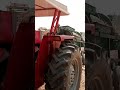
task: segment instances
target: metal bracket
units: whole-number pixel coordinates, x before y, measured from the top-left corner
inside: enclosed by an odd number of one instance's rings
[[[51,27],[50,32],[50,33],[54,33],[55,34],[57,30],[59,20],[61,11],[57,9],[55,9],[54,15]]]

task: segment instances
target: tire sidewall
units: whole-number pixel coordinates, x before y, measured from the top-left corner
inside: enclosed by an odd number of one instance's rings
[[[86,85],[87,86],[88,86],[87,88],[86,86],[87,90],[90,84],[91,86],[91,82],[95,77],[99,77],[101,79],[103,87],[104,87],[104,90],[113,90],[112,87],[112,78],[111,74],[112,76],[111,71],[109,65],[107,64],[108,63],[103,60],[101,60],[96,62],[88,68],[87,68],[86,72],[87,72],[86,78],[87,76]]]
[[[71,63],[70,63],[71,65],[74,61],[75,62],[77,63],[74,65],[76,69],[77,67],[78,72],[74,74],[78,74],[74,77],[76,78],[74,82],[75,83],[76,83],[73,89],[67,89],[70,90],[79,90],[80,86],[81,77],[82,69],[82,59],[80,53],[78,49],[74,50],[76,51],[71,55]],[[71,77],[68,77],[68,82],[70,78]],[[70,65],[69,64],[69,69],[70,69]],[[69,87],[69,86],[68,85],[68,87]]]

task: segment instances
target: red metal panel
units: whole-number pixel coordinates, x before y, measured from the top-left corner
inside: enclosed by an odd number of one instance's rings
[[[11,43],[13,38],[12,29],[12,14],[10,12],[4,11],[0,11],[0,44],[3,43],[1,44],[6,43]]]
[[[2,90],[35,90],[33,89],[34,87],[34,62],[35,64],[34,59],[34,45],[35,35],[34,30],[35,32],[34,27],[35,27],[34,24],[30,23],[22,23],[19,28],[14,39],[13,45],[10,53],[10,57],[8,62],[8,66],[6,75],[5,84],[5,89]]]
[[[40,31],[35,31],[35,44],[40,44],[41,43],[40,36]]]
[[[70,40],[74,39],[74,36],[66,35],[57,35],[60,36],[61,40],[62,41],[66,40]]]
[[[43,39],[41,43],[38,55],[37,60],[35,64],[35,88],[39,88],[44,82],[44,75],[48,60],[49,56],[48,57],[49,53],[49,48],[50,50],[49,45],[50,45],[48,41],[48,37],[43,37]]]
[[[74,36],[68,35],[57,35],[53,36],[44,36],[46,39],[47,37],[49,41],[59,41],[70,40],[74,39]]]

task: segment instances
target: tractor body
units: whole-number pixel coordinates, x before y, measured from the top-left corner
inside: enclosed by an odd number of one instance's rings
[[[56,74],[54,73],[58,71],[57,70],[55,67],[57,67],[58,66],[56,62],[54,61],[58,60],[58,64],[62,66],[58,67],[58,70],[61,69],[63,66],[65,71],[64,62],[63,64],[65,58],[62,60],[59,60],[56,58],[60,56],[55,54],[59,53],[57,54],[62,53],[59,55],[64,55],[63,57],[67,57],[63,54],[67,54],[67,52],[62,52],[65,50],[68,48],[68,49],[77,48],[75,44],[71,46],[70,42],[74,42],[74,36],[72,35],[62,34],[64,35],[60,34],[57,33],[59,29],[58,24],[59,24],[59,20],[61,15],[68,15],[67,8],[66,6],[53,0],[41,0],[42,3],[39,3],[39,0],[35,0],[35,15],[36,17],[49,16],[53,16],[53,18],[50,30],[48,31],[50,32],[45,33],[46,31],[43,32],[42,30],[36,31],[35,32],[35,38],[36,36],[35,42],[36,40],[35,45],[36,49],[35,52],[36,56],[35,69],[35,88],[37,89],[42,85],[45,83],[46,83],[46,89],[55,89],[59,88],[59,90],[65,89],[64,88],[64,86],[65,82],[68,83],[68,77],[67,75],[66,81],[64,81],[65,79],[60,82],[58,82],[55,83],[55,80],[57,81],[61,80],[59,78],[61,77],[55,77],[57,78],[55,79],[54,77],[57,76],[61,75],[61,76],[62,79],[65,75],[66,74],[60,75],[62,74]],[[81,73],[81,60],[79,57],[78,63],[79,64],[74,67],[78,67],[78,70],[76,75],[77,79],[72,81],[77,83],[74,83],[72,88],[70,88],[71,85],[68,86],[68,85],[69,84],[65,85],[66,89],[69,88],[69,90],[75,90],[79,89]],[[65,48],[64,45],[62,45],[67,43],[69,43],[68,47],[67,47]],[[61,47],[64,47],[65,49],[62,50]],[[64,72],[59,71],[59,73],[63,73]],[[58,86],[60,83],[61,88]],[[54,80],[53,81],[53,84],[51,80],[50,79]],[[61,50],[61,52],[57,52],[60,50]],[[53,61],[55,65],[51,65],[53,64]],[[79,53],[79,55],[78,58],[80,55]],[[70,70],[72,69],[67,69]],[[62,57],[60,58],[62,59]],[[66,64],[68,65],[70,64]],[[71,66],[67,66],[69,67]],[[71,67],[73,67],[72,65]],[[54,71],[55,69],[56,71]],[[67,74],[69,75],[71,74]]]
[[[71,40],[75,37],[74,36],[62,35],[58,35],[57,36],[56,31],[58,28],[58,24],[61,13],[61,11],[56,8],[49,8],[49,6],[46,8],[41,8],[40,5],[37,4],[37,0],[36,1],[36,13],[37,17],[38,15],[41,11],[45,10],[45,13],[48,12],[46,15],[43,15],[44,16],[49,16],[49,11],[49,10],[53,10],[53,13],[51,13],[50,14],[52,14],[53,18],[53,19],[50,31],[46,35],[41,32],[43,31],[35,31],[36,40],[35,38],[36,43],[35,41],[36,47],[39,43],[40,48],[39,46],[39,50],[37,58],[35,65],[35,81],[36,79],[35,83],[37,89],[38,88],[42,85],[44,84],[44,77],[45,71],[48,66],[47,67],[48,63],[48,59],[49,60],[51,59],[51,55],[54,53],[55,49],[60,47],[61,43],[65,41],[66,40]],[[41,14],[40,16],[43,16]],[[46,11],[47,9],[48,11]]]
[[[33,66],[34,60],[33,61],[34,54],[33,45],[35,36],[34,33],[34,23],[33,23],[29,21],[30,17],[26,16],[26,13],[28,14],[27,12],[29,8],[24,4],[11,3],[11,5],[6,8],[9,10],[5,11],[0,11],[0,90],[27,90],[30,88],[34,88],[32,85],[34,84],[33,79],[34,81],[34,76],[33,78],[34,72],[34,64]],[[24,14],[24,15],[27,20],[24,19],[24,23],[23,20],[24,17],[21,16]],[[29,62],[29,64],[26,68],[26,66]],[[27,72],[28,74],[26,74],[26,70]],[[24,84],[28,83],[27,84],[27,85]],[[27,75],[29,74],[29,76]]]
[[[68,15],[67,8],[66,6],[54,0],[35,0],[35,15],[36,17],[43,16],[53,16],[53,20],[51,26],[50,31],[48,32],[35,31],[34,26],[35,23],[31,21],[33,20],[34,15],[28,12],[32,12],[34,11],[29,11],[29,9],[26,5],[22,5],[14,4],[12,6],[8,7],[10,11],[2,12],[0,10],[0,18],[2,21],[0,25],[0,70],[1,70],[0,75],[1,76],[0,81],[0,89],[3,90],[31,90],[38,89],[45,82],[48,88],[51,89],[56,90],[57,88],[61,90],[65,88],[71,90],[77,90],[79,89],[81,73],[81,60],[79,52],[78,46],[73,42],[74,36],[68,35],[61,35],[57,34],[58,25],[59,21],[61,15]],[[52,82],[55,84],[50,85],[51,81],[47,76],[48,76],[53,79],[52,80],[57,80]],[[19,18],[18,23],[16,19],[19,15],[23,19]],[[17,10],[21,9],[19,10],[21,11],[15,12],[14,13],[14,9]],[[62,75],[60,77],[55,78],[55,76],[58,76],[58,75]],[[70,83],[66,85],[61,85],[66,83]],[[61,82],[55,82],[59,80],[61,80]],[[4,66],[3,61],[6,61]],[[58,87],[59,83],[61,87]],[[22,11],[20,10],[24,11],[26,12],[20,12]],[[5,68],[5,70],[1,69],[4,68]],[[19,14],[18,16],[15,14]],[[53,70],[52,68],[54,68],[54,72]],[[56,65],[51,65],[54,64]]]
[[[120,49],[119,45],[120,41],[120,37],[117,33],[116,35],[112,22],[109,17],[103,14],[99,13],[97,13],[96,8],[86,3],[86,14],[85,19],[86,21],[85,26],[86,30],[85,28],[86,36],[85,34],[86,40],[86,44],[85,44],[86,49],[85,54],[86,52],[86,72],[87,72],[86,76],[87,77],[86,89],[90,89],[91,90],[94,88],[96,89],[94,90],[102,90],[100,89],[107,90],[105,89],[114,90],[120,90],[119,85],[120,87],[120,81],[119,77],[120,77],[118,72],[120,72],[120,69],[118,69],[120,66],[120,56],[119,58],[120,52],[119,54]],[[106,78],[103,76],[101,75],[104,74],[106,75]],[[104,79],[107,79],[107,81],[105,80]],[[97,78],[97,79],[94,78],[98,77]],[[105,84],[106,82],[108,84]],[[98,84],[97,85],[97,86],[94,85]],[[104,84],[102,84],[103,82]],[[100,88],[99,86],[100,84]],[[91,71],[92,70],[94,71]],[[97,72],[98,71],[100,72]]]

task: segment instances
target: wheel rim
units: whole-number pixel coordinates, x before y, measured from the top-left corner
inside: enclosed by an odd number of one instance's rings
[[[77,85],[79,82],[78,83],[79,79],[79,72],[80,74],[79,69],[78,63],[76,59],[75,58],[70,66],[70,80],[69,87],[70,85],[70,90],[77,90]]]
[[[73,65],[70,65],[70,86],[72,86],[74,82],[75,76],[75,70]]]
[[[100,78],[99,77],[95,77],[90,83],[89,87],[88,85],[88,90],[104,90],[103,84]]]

